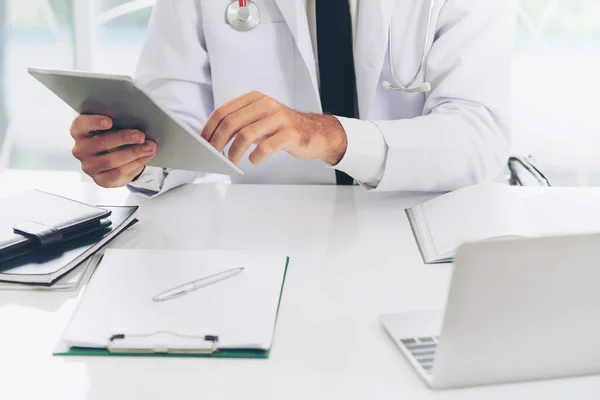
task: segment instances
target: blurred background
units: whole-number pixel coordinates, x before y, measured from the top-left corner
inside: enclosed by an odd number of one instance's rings
[[[27,66],[89,70],[132,75],[141,47],[154,0],[0,0],[0,168],[77,170],[80,165],[69,155],[72,145],[68,130],[73,113],[47,90],[27,75]],[[532,154],[541,168],[556,185],[600,186],[600,99],[600,0],[520,0],[519,27],[513,70],[514,154],[523,155]]]

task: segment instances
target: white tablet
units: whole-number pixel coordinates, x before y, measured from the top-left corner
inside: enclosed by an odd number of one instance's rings
[[[114,129],[138,129],[146,134],[149,139],[157,142],[157,155],[147,163],[151,166],[229,175],[244,174],[241,170],[226,157],[200,136],[200,132],[194,132],[171,112],[154,101],[149,94],[135,84],[131,77],[93,73],[29,68],[28,72],[80,114],[92,114],[105,115],[112,118]]]

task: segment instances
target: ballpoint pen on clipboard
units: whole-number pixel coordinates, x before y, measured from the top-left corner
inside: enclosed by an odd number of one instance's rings
[[[230,278],[244,271],[245,267],[240,267],[227,270],[195,280],[167,290],[156,295],[152,300],[155,302],[162,302],[174,299],[183,296],[196,290]]]

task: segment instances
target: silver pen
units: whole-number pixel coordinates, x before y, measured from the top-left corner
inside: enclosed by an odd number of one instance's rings
[[[187,294],[196,290],[230,278],[244,271],[245,267],[240,267],[224,271],[198,279],[165,291],[155,296],[152,300],[155,302],[161,302],[174,299]]]

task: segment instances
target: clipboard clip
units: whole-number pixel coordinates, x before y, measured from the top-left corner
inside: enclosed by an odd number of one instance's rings
[[[117,354],[122,353],[155,354],[214,354],[218,349],[218,336],[211,335],[197,336],[182,335],[168,331],[159,331],[149,334],[138,334],[134,335],[118,334],[112,335],[109,339],[107,350],[111,353]]]

